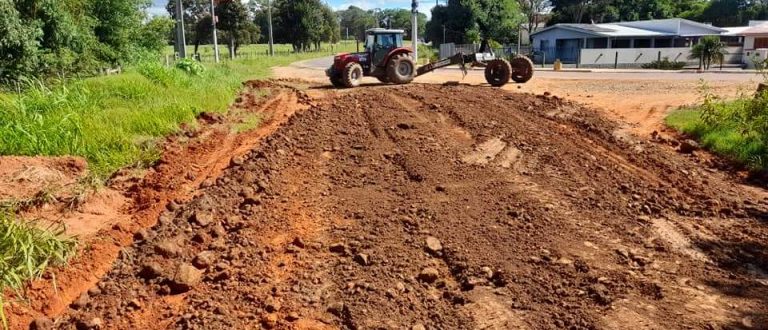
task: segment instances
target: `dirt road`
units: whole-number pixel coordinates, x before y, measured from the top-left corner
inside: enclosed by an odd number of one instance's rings
[[[274,83],[258,83],[289,109],[302,102],[304,108],[241,157],[236,157],[218,179],[203,183],[194,200],[167,208],[154,227],[137,232],[135,244],[123,250],[111,271],[54,321],[57,328],[150,329],[679,329],[768,329],[768,199],[757,190],[743,188],[667,146],[615,133],[621,124],[603,118],[599,113],[558,98],[508,92],[485,87],[425,85],[374,87],[340,92],[304,86],[306,93]]]
[[[610,118],[622,123],[623,128],[635,134],[647,136],[656,131],[664,130],[663,120],[669,112],[683,106],[701,103],[701,91],[702,83],[706,83],[711,93],[726,98],[733,98],[742,93],[749,93],[755,90],[758,82],[762,80],[761,76],[752,74],[722,73],[677,73],[655,72],[648,73],[626,72],[567,72],[537,71],[531,81],[522,85],[513,84],[505,86],[506,90],[539,94],[548,93],[592,106]],[[290,66],[274,69],[277,77],[298,77],[319,83],[329,83],[323,71],[333,62],[329,57],[296,63]],[[457,81],[474,85],[483,85],[485,82],[482,69],[473,70],[464,78],[458,69],[449,67],[417,78],[416,82],[441,84],[447,81]],[[370,84],[378,83],[375,79],[370,78]]]

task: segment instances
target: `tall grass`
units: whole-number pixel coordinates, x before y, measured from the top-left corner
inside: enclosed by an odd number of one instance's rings
[[[74,240],[63,237],[63,228],[57,227],[41,229],[38,224],[18,221],[7,210],[1,210],[0,215],[0,319],[4,328],[7,328],[7,321],[4,314],[3,306],[3,291],[8,290],[19,290],[27,280],[39,278],[49,265],[64,265],[74,252],[76,244]]]
[[[200,112],[225,112],[244,80],[268,77],[272,67],[314,57],[331,55],[324,52],[295,54],[234,61],[211,65],[200,75],[190,75],[176,69],[163,67],[158,63],[146,63],[128,69],[123,74],[68,82],[52,87],[32,82],[24,92],[11,94],[0,94],[0,155],[51,156],[73,155],[87,158],[93,173],[103,178],[126,166],[144,166],[156,160],[159,155],[157,144],[160,138],[179,130],[181,124],[192,124]]]
[[[709,101],[699,106],[677,110],[669,115],[666,119],[667,125],[677,129],[699,140],[703,146],[714,152],[741,163],[754,170],[768,170],[768,130],[756,126],[759,122],[768,120],[768,108],[760,97],[752,99],[746,97],[732,101]],[[763,116],[743,116],[747,109],[756,109],[763,112]]]

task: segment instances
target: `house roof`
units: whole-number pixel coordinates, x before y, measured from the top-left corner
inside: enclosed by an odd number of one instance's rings
[[[752,28],[748,26],[743,26],[741,27],[725,27],[724,29],[728,31],[723,35],[732,36],[744,36],[743,32],[746,30]]]
[[[755,35],[768,34],[768,23],[767,23],[755,26],[750,26],[740,32],[740,35],[747,36],[751,35]]]
[[[680,25],[685,24],[710,31],[714,35],[716,35],[728,32],[727,30],[709,25],[679,18],[668,19],[625,22],[619,22],[607,24],[576,24],[562,23],[554,25],[536,32],[531,35],[539,34],[546,31],[559,28],[570,30],[601,37],[647,37],[670,36],[682,36]]]

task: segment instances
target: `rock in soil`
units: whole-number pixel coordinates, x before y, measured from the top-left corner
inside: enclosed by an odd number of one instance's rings
[[[202,271],[189,264],[181,264],[177,269],[170,283],[172,292],[177,294],[186,292],[190,290],[200,283],[202,279],[203,273]]]

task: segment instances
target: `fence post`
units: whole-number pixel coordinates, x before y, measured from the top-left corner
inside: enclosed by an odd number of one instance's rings
[[[577,49],[577,55],[576,68],[579,68],[580,67],[581,53],[581,49]]]
[[[614,69],[617,69],[618,67],[618,51],[616,51],[615,54],[615,60]]]
[[[542,51],[542,68],[545,68],[546,66],[546,51]]]
[[[658,51],[657,62],[660,62],[661,60],[661,51]]]

